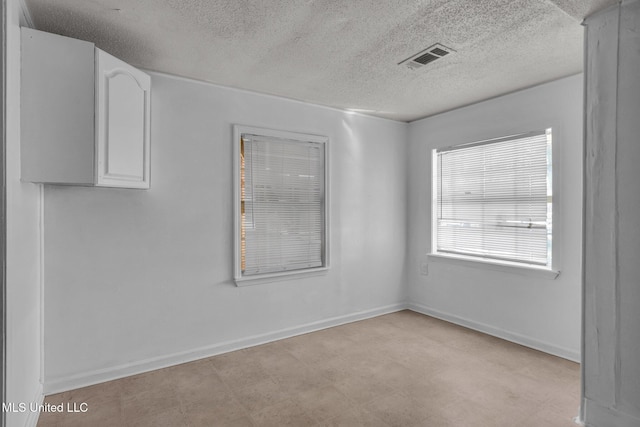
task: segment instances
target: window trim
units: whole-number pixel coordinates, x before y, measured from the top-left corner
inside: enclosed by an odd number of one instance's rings
[[[245,286],[326,274],[330,265],[330,219],[329,214],[330,210],[329,161],[329,137],[321,135],[287,131],[234,124],[233,129],[233,193],[234,207],[233,211],[234,217],[234,253],[233,257],[234,267],[234,279],[236,286]],[[240,155],[242,134],[252,134],[270,137],[319,143],[324,145],[324,262],[324,266],[304,269],[243,276],[241,266],[241,184]]]
[[[431,167],[430,175],[431,181],[430,211],[431,217],[429,232],[430,238],[429,252],[425,255],[430,262],[446,263],[475,268],[494,270],[531,276],[537,276],[550,279],[555,279],[561,274],[562,256],[562,236],[561,183],[560,165],[562,161],[560,144],[564,137],[563,126],[555,120],[548,120],[542,123],[529,123],[524,127],[520,126],[506,130],[494,132],[488,135],[473,140],[449,141],[434,147],[429,150],[431,158],[429,163]],[[552,146],[552,192],[553,196],[552,215],[553,240],[551,265],[545,266],[487,258],[447,253],[437,251],[437,181],[435,177],[437,173],[437,151],[441,151],[456,147],[478,145],[499,141],[533,133],[541,129],[551,129],[553,141]]]

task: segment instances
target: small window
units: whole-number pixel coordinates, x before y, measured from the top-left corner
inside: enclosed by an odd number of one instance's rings
[[[326,156],[327,137],[236,126],[235,132],[236,168],[236,235],[235,274],[236,282],[262,280],[285,275],[307,274],[327,269],[327,213]]]
[[[552,146],[551,129],[541,131],[433,150],[433,234],[432,251],[436,254],[477,260],[531,265],[550,269],[552,265]]]

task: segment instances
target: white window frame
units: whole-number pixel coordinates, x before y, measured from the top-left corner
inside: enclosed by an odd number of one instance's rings
[[[562,221],[560,208],[561,204],[559,194],[560,182],[559,165],[561,161],[558,141],[562,136],[561,126],[554,124],[550,126],[536,126],[530,127],[526,130],[506,133],[501,136],[492,137],[469,142],[464,142],[444,145],[431,150],[431,231],[430,252],[427,254],[429,261],[441,262],[468,267],[494,270],[530,276],[554,279],[558,277],[560,273],[562,243],[560,236],[561,225]],[[514,138],[531,133],[531,128],[540,130],[551,129],[552,135],[552,192],[553,196],[552,209],[552,232],[551,265],[543,266],[518,262],[440,252],[437,249],[437,192],[438,178],[437,152],[441,149],[467,145],[488,143],[509,138]]]
[[[233,180],[234,202],[234,278],[237,286],[251,285],[324,274],[328,271],[330,262],[330,242],[329,213],[330,209],[329,180],[329,138],[325,136],[242,125],[233,125]],[[324,265],[312,268],[243,276],[241,262],[242,253],[241,242],[241,160],[240,156],[241,146],[241,138],[243,134],[250,134],[297,141],[320,143],[324,148],[324,237],[323,245],[324,253]]]

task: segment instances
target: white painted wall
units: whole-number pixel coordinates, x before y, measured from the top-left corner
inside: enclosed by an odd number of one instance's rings
[[[582,103],[583,95],[582,76],[574,76],[546,84],[411,123],[409,135],[409,219],[407,275],[410,301],[417,310],[572,359],[580,360],[581,304],[582,151]],[[428,276],[420,275],[420,266],[430,249],[431,235],[431,149],[514,134],[553,126],[553,140],[560,150],[554,161],[559,163],[559,175],[554,176],[560,187],[553,200],[560,205],[561,215],[554,220],[554,243],[562,246],[559,256],[561,275],[554,280],[474,267],[457,263],[428,260]]]
[[[152,189],[145,191],[55,186],[45,186],[45,225],[46,323],[45,352],[46,392],[53,392],[143,371],[401,307],[409,296],[413,308],[573,359],[579,359],[580,335],[582,100],[582,76],[575,76],[406,125],[272,97],[152,73]],[[419,275],[419,265],[428,250],[430,215],[430,148],[554,126],[554,140],[560,148],[559,201],[561,205],[561,276],[555,280],[430,261],[428,277]],[[231,135],[233,123],[328,135],[331,139],[331,270],[324,276],[239,288],[232,282],[232,212]]]
[[[7,204],[7,323],[6,400],[14,404],[34,402],[39,402],[42,398],[41,369],[41,322],[40,263],[40,231],[39,223],[40,205],[39,186],[20,182],[20,34],[19,25],[22,11],[18,0],[6,0],[7,22],[7,77],[6,93],[7,111],[6,182]],[[35,426],[37,414],[26,412],[10,412],[6,414],[7,427]]]
[[[45,355],[46,391],[53,392],[211,354],[355,318],[397,309],[407,298],[404,284],[406,228],[406,142],[408,125],[271,97],[152,73],[152,114],[151,189],[147,191],[55,186],[45,186]],[[331,225],[331,268],[327,275],[239,288],[233,284],[232,239],[232,127],[234,123],[324,135],[330,137]]]
[[[587,426],[600,427],[637,427],[640,423],[640,267],[638,260],[640,252],[640,194],[638,187],[640,180],[640,145],[638,140],[640,133],[640,81],[638,77],[640,62],[640,0],[626,0],[603,13],[596,14],[585,21],[587,30],[586,69],[587,76],[585,112],[586,126],[585,281],[584,285],[585,301],[584,321],[585,345],[583,368],[584,374],[584,415]]]

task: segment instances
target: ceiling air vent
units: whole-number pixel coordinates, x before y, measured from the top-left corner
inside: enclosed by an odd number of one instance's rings
[[[398,65],[405,64],[410,68],[413,69],[419,68],[430,63],[439,59],[451,53],[456,52],[452,49],[444,46],[440,44],[434,44],[428,48],[400,62]]]

